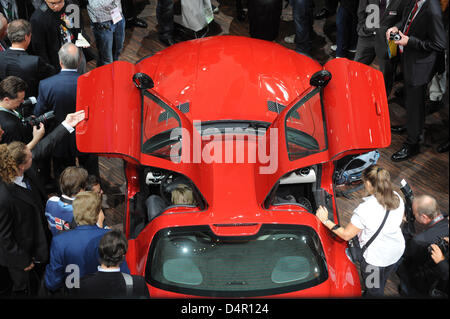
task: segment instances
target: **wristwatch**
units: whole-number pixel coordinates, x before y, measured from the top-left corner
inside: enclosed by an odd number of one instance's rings
[[[330,229],[333,231],[334,231],[341,227],[339,224],[337,224]]]

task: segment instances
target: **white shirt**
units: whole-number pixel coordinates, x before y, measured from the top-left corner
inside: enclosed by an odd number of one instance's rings
[[[402,222],[404,211],[404,202],[398,193],[394,192],[400,199],[400,204],[398,208],[390,211],[384,226],[376,238],[366,250],[364,254],[364,258],[367,263],[374,266],[382,267],[386,267],[393,264],[399,260],[403,254],[405,247],[405,241],[400,226]],[[378,202],[374,195],[364,198],[364,202],[359,205],[354,211],[351,221],[353,225],[362,230],[358,235],[360,246],[363,247],[371,237],[375,234],[382,222],[385,215],[386,211]]]
[[[19,186],[25,188],[27,188],[27,186],[25,182],[23,181],[24,177],[23,175],[21,176],[16,176],[14,179],[14,183]]]

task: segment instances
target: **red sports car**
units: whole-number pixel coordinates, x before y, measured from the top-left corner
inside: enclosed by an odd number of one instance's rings
[[[314,213],[318,205],[326,205],[330,213],[329,218],[338,223],[333,178],[336,161],[345,156],[388,146],[390,142],[390,128],[387,101],[382,73],[372,68],[346,59],[334,59],[322,66],[310,58],[271,42],[235,36],[219,36],[179,43],[134,64],[120,61],[96,69],[80,77],[78,84],[77,109],[86,111],[87,119],[76,128],[78,150],[124,159],[127,184],[127,207],[124,229],[129,239],[127,262],[132,273],[144,276],[153,297],[349,297],[362,294],[356,267],[346,255],[347,243],[338,239],[319,222]],[[193,203],[172,205],[171,193],[180,183],[191,187],[194,199]],[[155,208],[151,198],[159,198],[160,207]]]

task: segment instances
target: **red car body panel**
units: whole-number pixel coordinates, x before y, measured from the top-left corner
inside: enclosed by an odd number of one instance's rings
[[[130,239],[127,260],[132,274],[145,275],[147,255],[154,236],[161,229],[183,226],[206,225],[218,236],[248,236],[256,234],[263,224],[308,225],[316,231],[321,241],[328,265],[328,280],[314,287],[269,297],[291,297],[358,296],[361,292],[357,269],[348,259],[345,252],[346,243],[333,237],[314,215],[292,204],[263,208],[264,201],[275,184],[286,174],[303,167],[321,164],[320,187],[331,195],[334,219],[338,220],[333,185],[334,161],[348,154],[386,147],[390,144],[390,124],[383,78],[380,72],[365,65],[344,59],[335,59],[322,66],[311,59],[274,43],[242,37],[220,36],[184,42],[170,47],[133,65],[126,62],[118,62],[98,68],[80,77],[78,84],[77,109],[85,109],[88,117],[76,130],[77,145],[80,151],[120,157],[126,159],[127,198],[132,199],[139,190],[138,166],[143,165],[172,171],[188,177],[199,190],[207,204],[204,209],[184,207],[170,208],[151,221],[136,239]],[[182,129],[182,157],[188,152],[192,157],[196,146],[203,150],[207,144],[211,156],[219,155],[222,140],[202,139],[193,125],[194,121],[246,120],[268,123],[276,134],[253,139],[243,138],[244,143],[235,143],[233,163],[201,162],[177,162],[141,153],[141,132],[146,139],[160,129],[156,126],[143,127],[142,122],[146,120],[152,110],[151,102],[145,101],[143,111],[140,93],[131,80],[137,72],[147,73],[155,84],[148,92],[164,102],[179,117]],[[332,80],[323,88],[321,99],[312,100],[308,113],[302,113],[300,118],[316,120],[290,121],[291,125],[300,127],[318,138],[320,151],[294,160],[289,158],[285,127],[290,113],[300,100],[316,89],[310,85],[311,76],[324,68],[332,74]],[[277,144],[276,168],[271,174],[261,174],[261,169],[268,165],[259,159],[240,163],[236,160],[238,152],[258,147],[261,140],[268,151],[271,145]],[[158,297],[196,297],[167,291],[150,286],[150,295]],[[268,101],[275,102],[284,108],[279,114],[268,109]],[[189,112],[183,114],[176,106],[189,102]],[[127,205],[126,234],[130,234],[129,207]],[[225,224],[235,224],[237,227],[221,227]],[[199,145],[195,146],[195,137],[200,139]]]

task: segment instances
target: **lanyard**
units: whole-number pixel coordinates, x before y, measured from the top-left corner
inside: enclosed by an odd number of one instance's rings
[[[20,119],[21,120],[23,119],[22,115],[18,112],[14,110],[10,110],[0,106],[0,111],[8,112],[9,113],[14,115]]]
[[[432,227],[437,223],[444,219],[444,216],[443,215],[439,215],[430,222],[428,227]]]

